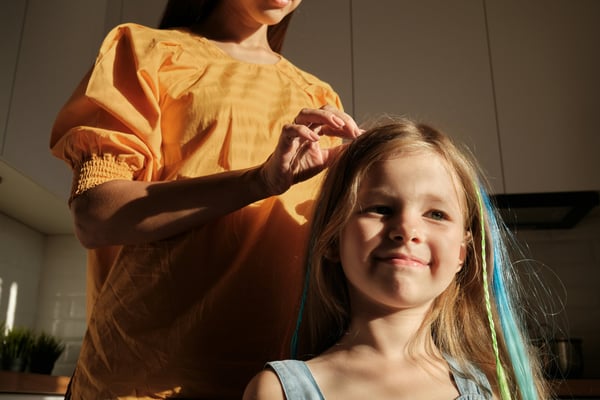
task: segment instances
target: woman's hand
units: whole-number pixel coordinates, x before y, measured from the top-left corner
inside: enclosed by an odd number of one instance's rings
[[[274,195],[283,193],[292,185],[310,178],[326,168],[345,145],[344,144],[331,148],[322,148],[319,143],[320,136],[325,135],[353,139],[363,132],[349,115],[329,105],[325,105],[319,109],[303,109],[292,123],[284,126],[276,149],[266,162],[261,166],[261,175],[268,193]]]

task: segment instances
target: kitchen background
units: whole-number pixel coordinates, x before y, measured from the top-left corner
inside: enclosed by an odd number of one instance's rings
[[[304,0],[292,23],[283,54],[330,83],[339,91],[347,111],[363,123],[384,112],[423,119],[452,133],[472,149],[490,177],[494,193],[517,193],[600,190],[600,134],[597,121],[600,110],[600,2],[593,0],[410,0]],[[50,129],[55,115],[94,60],[101,39],[111,27],[126,20],[155,25],[166,0],[13,0],[0,4],[0,263],[0,319],[12,326],[25,326],[55,334],[64,340],[68,347],[54,368],[54,375],[71,375],[85,329],[85,252],[74,237],[66,201],[71,181],[67,166],[50,155],[48,147]],[[600,209],[596,206],[573,229],[519,230],[517,236],[549,287],[564,306],[552,308],[562,329],[571,336],[583,339],[584,377],[600,377]]]

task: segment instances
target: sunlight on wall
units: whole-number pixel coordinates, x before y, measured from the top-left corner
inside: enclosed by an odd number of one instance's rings
[[[6,320],[6,329],[10,331],[13,327],[17,303],[18,285],[16,282],[12,282],[10,287],[9,298]]]

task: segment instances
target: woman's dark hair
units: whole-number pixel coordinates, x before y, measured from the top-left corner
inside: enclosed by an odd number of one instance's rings
[[[212,12],[217,5],[219,0],[169,0],[165,8],[158,29],[189,28],[201,24]],[[280,53],[284,42],[286,32],[293,13],[289,13],[281,22],[276,25],[269,26],[268,31],[268,39],[271,49],[276,52]]]

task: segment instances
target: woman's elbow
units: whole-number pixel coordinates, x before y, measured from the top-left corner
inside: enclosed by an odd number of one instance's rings
[[[76,236],[82,245],[88,249],[92,249],[110,245],[108,238],[110,237],[107,231],[107,225],[101,217],[102,214],[98,211],[98,207],[92,199],[85,193],[74,198],[71,203],[70,207],[74,222],[74,227]]]

